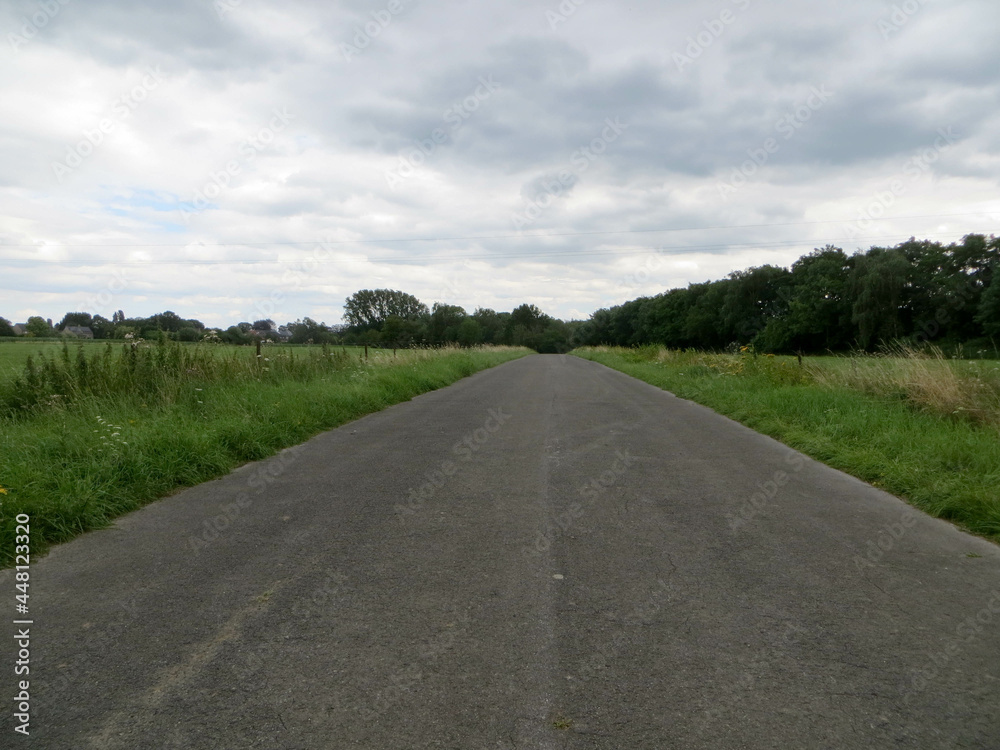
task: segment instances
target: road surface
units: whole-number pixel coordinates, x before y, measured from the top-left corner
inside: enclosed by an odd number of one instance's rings
[[[30,737],[18,735],[9,709],[0,718],[0,746],[62,749],[453,748],[457,750],[706,748],[1000,748],[1000,549],[913,510],[902,502],[703,408],[592,362],[550,354],[514,361],[316,437],[302,446],[163,500],[55,549],[32,566]],[[7,707],[13,702],[14,637],[1,646]],[[0,588],[13,594],[13,571],[2,572]]]

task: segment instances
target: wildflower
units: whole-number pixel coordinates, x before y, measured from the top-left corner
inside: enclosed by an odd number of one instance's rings
[[[8,494],[8,490],[2,487],[0,487],[0,494],[4,495]]]

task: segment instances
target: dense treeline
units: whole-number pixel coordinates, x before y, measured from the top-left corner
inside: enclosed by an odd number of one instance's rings
[[[722,349],[750,345],[762,352],[812,352],[877,349],[881,344],[903,339],[916,343],[931,341],[949,349],[996,351],[1000,336],[1000,281],[994,281],[1000,261],[1000,237],[971,234],[950,245],[913,238],[894,247],[876,247],[850,255],[830,244],[798,259],[790,268],[767,265],[734,272],[722,280],[697,283],[594,312],[589,321],[560,321],[525,303],[508,313],[478,307],[472,314],[459,306],[436,302],[431,308],[412,295],[393,289],[358,290],[344,304],[346,325],[331,326],[306,318],[278,326],[271,319],[240,323],[225,329],[212,329],[168,311],[146,318],[128,318],[119,310],[109,319],[87,313],[67,313],[57,326],[37,316],[28,320],[26,334],[39,337],[58,335],[70,326],[90,327],[95,338],[168,338],[183,341],[207,340],[246,345],[259,338],[294,343],[364,344],[391,347],[496,344],[526,346],[541,352],[564,352],[581,345],[635,345],[660,344],[673,348]],[[0,336],[15,335],[9,321],[0,318]]]
[[[540,352],[558,353],[568,351],[573,331],[581,323],[565,323],[546,314],[532,304],[522,304],[509,313],[480,307],[471,314],[459,306],[435,302],[430,310],[414,296],[395,290],[361,290],[350,297],[345,305],[345,319],[349,325],[343,336],[347,344],[372,344],[390,347],[435,346],[454,344],[467,347],[483,344],[526,346]]]
[[[656,343],[675,348],[721,349],[750,345],[762,352],[823,352],[857,348],[872,351],[885,342],[906,338],[915,343],[931,341],[950,348],[959,345],[995,349],[1000,337],[1000,282],[994,281],[1000,260],[1000,237],[969,234],[959,243],[947,244],[913,239],[890,248],[876,247],[851,255],[830,244],[798,259],[789,269],[767,265],[734,272],[720,281],[697,283],[595,312],[577,333],[577,343],[630,346]]]

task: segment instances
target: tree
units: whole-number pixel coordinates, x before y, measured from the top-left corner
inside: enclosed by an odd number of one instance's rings
[[[251,329],[255,331],[264,332],[275,330],[275,322],[270,319],[265,319],[263,320],[257,320],[252,324]]]
[[[846,292],[853,262],[840,248],[828,245],[798,259],[792,266],[787,315],[782,319],[770,321],[757,344],[762,351],[784,351],[793,350],[812,351],[839,350],[849,346],[855,336],[851,318],[851,307]]]
[[[380,329],[391,314],[405,320],[414,320],[429,313],[427,306],[411,295],[398,290],[376,289],[374,290],[359,290],[346,300],[344,317],[351,327],[359,330]]]
[[[392,348],[408,348],[424,339],[424,330],[419,320],[405,319],[397,315],[390,315],[383,324],[377,342]],[[369,339],[361,338],[362,343]]]
[[[0,317],[0,337],[12,337],[16,335],[11,322],[4,318]]]
[[[852,312],[852,321],[858,326],[859,344],[866,349],[872,350],[880,341],[890,341],[903,335],[904,330],[901,317],[901,305],[911,266],[905,255],[900,250],[873,247],[864,256],[857,256],[855,267],[849,282],[849,289],[853,299]]]
[[[248,322],[246,331],[242,328],[242,324],[231,326],[223,332],[219,334],[220,339],[225,343],[242,345],[250,343],[251,338],[248,332],[250,330]]]
[[[466,312],[462,307],[435,302],[428,321],[428,338],[431,344],[439,344],[457,341],[459,328],[462,322],[467,316]]]
[[[787,291],[791,276],[787,269],[769,265],[731,273],[721,312],[724,328],[734,336],[734,340],[744,344],[750,343],[765,327],[769,321],[779,318],[787,312]]]
[[[292,333],[289,343],[302,344],[310,342],[320,344],[327,342],[329,339],[329,333],[325,325],[317,322],[307,316],[293,323],[289,323],[287,327]]]
[[[487,344],[500,343],[509,313],[498,313],[494,310],[487,308],[477,308],[471,317],[480,327],[482,331],[480,341]]]
[[[56,328],[60,330],[64,330],[69,326],[92,327],[93,321],[91,314],[83,312],[67,312]]]
[[[976,314],[976,321],[981,327],[985,335],[989,337],[1000,337],[1000,272],[1000,265],[996,265],[989,285],[983,293]]]
[[[481,324],[473,317],[465,317],[458,326],[457,335],[457,340],[460,345],[464,347],[472,347],[482,342],[483,330]]]
[[[37,337],[46,337],[53,336],[55,333],[50,323],[45,319],[38,316],[33,316],[28,318],[26,325],[26,331],[28,336]]]
[[[95,315],[92,319],[90,326],[94,334],[95,339],[108,339],[114,337],[114,330],[115,326],[113,322],[100,315]]]

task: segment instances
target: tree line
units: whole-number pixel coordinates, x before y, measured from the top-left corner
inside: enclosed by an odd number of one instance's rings
[[[26,335],[41,338],[63,336],[71,326],[89,328],[95,339],[169,339],[181,341],[213,341],[232,344],[250,344],[259,339],[293,343],[362,344],[395,348],[455,344],[466,347],[484,344],[500,344],[526,346],[542,352],[564,352],[569,350],[572,331],[579,323],[568,324],[545,314],[532,304],[522,304],[509,313],[480,308],[469,314],[460,306],[436,303],[430,308],[412,295],[395,289],[358,290],[345,303],[345,324],[330,326],[307,317],[279,326],[271,319],[241,322],[225,329],[208,327],[196,319],[184,319],[171,310],[147,317],[129,318],[120,309],[109,318],[84,312],[68,312],[58,324],[37,316],[27,319]],[[12,323],[0,317],[0,336],[15,336]]]
[[[788,268],[766,265],[733,272],[722,280],[697,283],[596,311],[577,332],[577,344],[632,346],[658,343],[673,348],[723,349],[749,345],[762,352],[818,352],[857,349],[872,351],[887,342],[906,340],[916,344],[932,342],[947,348],[966,347],[996,350],[1000,335],[1000,281],[995,280],[1000,260],[1000,238],[971,233],[957,243],[945,244],[912,238],[893,247],[876,247],[850,255],[830,244],[801,257]]]
[[[873,350],[891,341],[933,342],[946,348],[996,349],[1000,338],[1000,281],[994,280],[1000,263],[1000,237],[968,234],[958,243],[945,244],[912,238],[893,247],[875,247],[849,255],[831,244],[798,258],[789,268],[767,265],[732,272],[724,279],[693,284],[595,311],[587,321],[560,321],[526,302],[507,313],[481,307],[470,313],[460,306],[436,302],[430,308],[413,295],[392,289],[362,289],[346,299],[343,325],[330,326],[307,317],[278,327],[273,320],[244,321],[225,329],[209,328],[196,319],[184,319],[170,310],[145,318],[128,318],[119,309],[110,319],[81,312],[67,313],[58,325],[38,317],[28,319],[28,334],[40,337],[57,335],[68,326],[87,326],[97,339],[165,337],[183,341],[211,340],[243,345],[262,338],[295,343],[363,344],[390,347],[493,344],[526,346],[541,352],[564,352],[581,345],[665,345],[669,347],[715,350],[752,346],[758,351],[775,353]],[[0,317],[0,336],[15,335],[10,322]]]
[[[525,303],[508,312],[500,312],[487,308],[478,308],[471,314],[460,306],[437,302],[430,308],[414,296],[398,290],[377,289],[358,291],[346,300],[344,318],[348,326],[343,335],[345,343],[377,345],[389,347],[434,346],[453,344],[466,347],[487,344],[525,346],[544,353],[561,353],[570,350],[573,331],[582,323],[567,323],[547,315],[534,305]]]

